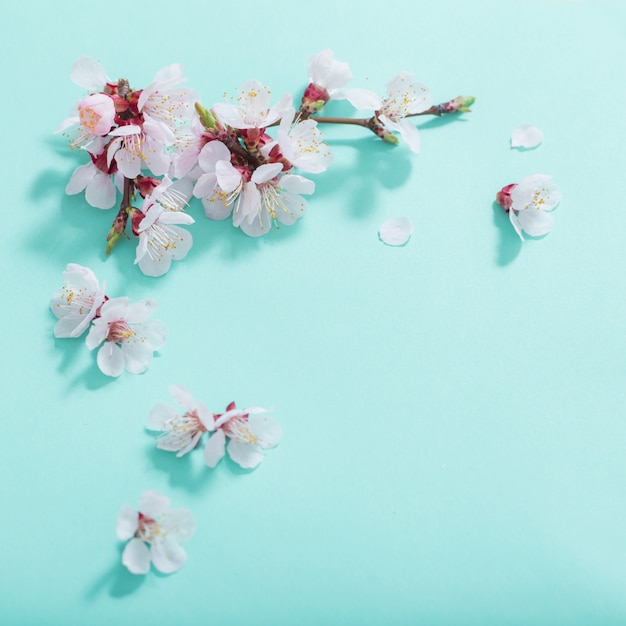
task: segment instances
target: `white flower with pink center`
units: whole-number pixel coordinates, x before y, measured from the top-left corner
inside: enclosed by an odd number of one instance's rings
[[[271,90],[257,80],[250,80],[241,87],[237,100],[238,105],[227,103],[218,103],[214,105],[213,110],[221,122],[237,129],[256,129],[265,128],[280,119],[291,106],[292,98],[290,94],[284,94],[278,102],[271,107]]]
[[[168,405],[158,404],[152,409],[148,421],[148,429],[161,432],[157,438],[157,448],[168,451],[176,452],[177,457],[183,456],[197,447],[204,433],[215,428],[213,416],[204,403],[196,401],[185,387],[172,385],[169,389],[173,398],[185,411],[182,415],[177,411]]]
[[[187,555],[180,543],[189,540],[195,532],[195,521],[191,512],[185,509],[170,509],[170,499],[156,491],[147,491],[141,494],[137,511],[128,505],[123,505],[118,516],[116,533],[119,540],[128,541],[122,554],[122,564],[133,574],[145,574],[149,572],[151,562],[159,572],[169,574],[177,571],[186,563]]]
[[[147,319],[157,308],[156,301],[149,299],[131,304],[128,297],[109,299],[100,309],[100,316],[94,320],[86,340],[88,348],[92,350],[101,345],[97,357],[97,362],[101,371],[108,376],[117,377],[125,370],[134,374],[142,373],[147,369],[153,357],[153,353],[164,345],[167,338],[167,329],[160,321]]]
[[[536,174],[524,179],[514,186],[510,186],[510,205],[508,210],[510,220],[519,237],[524,240],[522,231],[533,237],[545,236],[552,228],[552,218],[547,212],[553,210],[560,203],[562,195],[560,190],[550,175]]]
[[[418,129],[405,117],[423,112],[431,107],[433,102],[432,95],[425,85],[413,81],[411,74],[407,72],[400,72],[391,79],[386,85],[387,97],[383,99],[373,91],[358,88],[347,90],[343,95],[356,109],[374,110],[379,121],[388,129],[399,132],[414,153],[420,153],[420,139]]]
[[[76,338],[83,334],[97,314],[98,310],[105,301],[105,283],[100,287],[97,279],[91,269],[70,262],[63,273],[63,278],[66,284],[54,294],[50,306],[53,313],[59,320],[54,328],[54,336],[58,338]]]
[[[170,268],[172,261],[184,259],[193,244],[192,235],[186,230],[178,226],[178,224],[193,224],[195,219],[181,210],[188,202],[191,185],[190,181],[179,181],[173,183],[166,177],[143,202],[142,212],[144,216],[139,223],[135,233],[139,238],[135,261],[145,275],[156,277],[165,274]]]
[[[277,446],[282,436],[282,429],[279,423],[272,417],[265,415],[269,410],[258,407],[243,409],[237,409],[235,403],[231,403],[224,414],[218,414],[214,416],[214,431],[205,445],[204,453],[205,463],[213,469],[223,457],[226,449],[232,460],[243,468],[250,469],[255,468],[264,458],[262,451]]]

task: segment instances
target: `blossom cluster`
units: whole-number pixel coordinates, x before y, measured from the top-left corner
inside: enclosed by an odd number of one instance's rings
[[[244,82],[235,99],[204,108],[195,91],[185,87],[182,65],[174,64],[159,71],[148,88],[134,89],[126,79],[111,80],[98,62],[86,56],[78,60],[70,71],[73,82],[90,92],[78,101],[69,117],[56,130],[70,135],[70,145],[89,154],[90,162],[76,168],[65,190],[69,195],[84,192],[88,203],[103,210],[115,206],[118,190],[123,194],[120,206],[107,237],[107,254],[129,229],[138,240],[135,261],[144,274],[157,277],[168,271],[172,261],[184,258],[193,244],[191,234],[182,226],[195,222],[185,210],[192,196],[201,200],[206,217],[215,220],[232,219],[233,225],[251,237],[263,236],[276,227],[293,225],[307,211],[307,197],[315,191],[315,182],[301,174],[322,174],[330,165],[333,157],[319,127],[323,123],[348,123],[362,126],[388,143],[398,143],[398,134],[414,152],[420,152],[419,132],[408,117],[425,114],[438,115],[468,111],[473,98],[459,97],[437,106],[426,86],[415,81],[408,72],[399,72],[387,82],[385,97],[361,88],[345,89],[353,76],[347,63],[337,60],[329,48],[312,56],[308,66],[308,82],[297,111],[288,92],[274,100],[270,87],[255,79]],[[369,111],[367,118],[322,118],[319,114],[332,99],[349,101],[356,109]]]
[[[282,436],[282,430],[279,423],[267,414],[270,410],[259,407],[240,409],[233,402],[228,405],[224,413],[211,414],[203,402],[195,400],[186,388],[173,385],[169,389],[173,398],[185,411],[181,414],[167,404],[157,404],[150,412],[147,429],[160,432],[157,438],[157,449],[175,452],[178,458],[198,447],[205,433],[209,436],[204,449],[204,461],[210,468],[214,468],[224,456],[227,449],[230,458],[242,468],[253,469],[263,460],[262,450],[277,446]]]
[[[105,282],[101,285],[91,269],[70,262],[63,273],[64,285],[55,292],[50,305],[51,310],[58,320],[54,328],[54,337],[59,338],[79,338],[89,329],[86,339],[86,345],[91,351],[99,346],[97,364],[101,371],[108,376],[117,377],[125,370],[131,373],[138,374],[145,371],[153,358],[153,353],[163,346],[167,338],[167,329],[159,320],[147,320],[157,308],[156,300],[146,299],[131,304],[129,297],[108,298],[105,293]]]

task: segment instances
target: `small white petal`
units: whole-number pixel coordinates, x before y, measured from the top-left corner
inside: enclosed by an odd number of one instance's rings
[[[170,393],[175,401],[180,405],[187,411],[192,411],[196,408],[196,403],[193,397],[189,391],[185,388],[181,386],[175,385],[171,385],[169,388]]]
[[[106,341],[99,350],[97,356],[97,363],[100,370],[107,376],[116,377],[120,376],[124,369],[125,363],[124,356],[120,347],[111,341]],[[87,338],[92,335],[91,334],[91,331]]]
[[[164,404],[156,404],[153,408],[148,417],[148,429],[157,431],[161,431],[165,429],[165,425],[167,421],[176,418],[178,415],[177,411],[173,408]]]
[[[518,217],[519,223],[524,232],[531,236],[536,237],[542,236],[548,233],[551,229],[553,221],[551,216],[545,212],[531,209],[520,211]]]
[[[543,132],[538,128],[531,124],[527,123],[521,125],[514,130],[511,137],[511,147],[514,148],[520,147],[528,149],[533,148],[541,144],[544,138]]]
[[[356,109],[363,110],[379,110],[382,104],[382,100],[378,94],[370,90],[359,88],[355,88],[344,91],[343,95]]]
[[[139,511],[146,516],[153,518],[165,512],[169,508],[170,502],[169,498],[168,498],[159,492],[152,490],[141,493],[139,500]]]
[[[104,69],[100,63],[91,57],[80,57],[73,65],[70,72],[71,80],[77,85],[91,91],[101,91],[109,80]]]
[[[118,518],[116,531],[118,539],[125,541],[133,537],[138,527],[138,513],[131,506],[124,504],[121,509]]]
[[[141,540],[137,538],[134,538],[129,541],[124,550],[122,556],[122,564],[127,567],[130,572],[134,574],[146,574],[150,568],[150,553],[145,543]]]
[[[210,436],[205,446],[204,453],[205,464],[211,468],[215,468],[219,461],[223,458],[225,451],[225,433],[220,429]]]
[[[186,541],[192,537],[196,528],[195,520],[192,514],[188,509],[174,509],[166,511],[160,518],[159,523],[167,532],[168,537],[171,537],[179,542]]]
[[[282,428],[277,420],[268,416],[263,416],[250,418],[248,423],[250,431],[259,440],[259,445],[263,448],[273,448],[280,442],[283,433]]]
[[[167,537],[164,541],[154,541],[151,546],[150,551],[150,555],[153,563],[156,569],[163,573],[168,574],[176,572],[183,566],[186,561],[187,556],[185,551],[178,543],[175,539]]]
[[[231,439],[228,444],[227,448],[230,458],[244,469],[252,469],[258,466],[263,459],[263,455],[256,446]]]
[[[401,246],[407,243],[413,232],[413,225],[410,219],[405,216],[400,216],[402,217],[393,218],[386,221],[381,225],[379,232],[380,239],[387,245],[396,246]]]

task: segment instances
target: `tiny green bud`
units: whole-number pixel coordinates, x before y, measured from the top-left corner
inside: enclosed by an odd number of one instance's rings
[[[199,103],[195,103],[195,108],[197,112],[204,127],[208,130],[217,130],[217,121],[215,117],[211,111],[205,108]]]

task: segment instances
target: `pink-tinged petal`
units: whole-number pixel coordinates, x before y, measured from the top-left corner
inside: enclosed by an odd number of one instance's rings
[[[159,521],[160,525],[167,531],[167,536],[172,538],[179,542],[183,542],[191,539],[195,532],[196,528],[195,520],[192,514],[188,509],[174,509],[166,511],[161,517]]]
[[[225,433],[221,429],[214,432],[209,438],[204,449],[204,458],[206,465],[211,468],[215,468],[219,461],[223,458],[225,451]]]
[[[142,150],[143,158],[150,171],[156,176],[163,176],[169,171],[172,159],[170,154],[165,151],[165,147],[163,143],[146,138]]]
[[[125,361],[123,354],[119,346],[110,341],[106,341],[99,350],[97,356],[97,363],[100,370],[107,376],[116,377],[120,376],[124,369]]]
[[[519,223],[524,232],[531,236],[536,237],[542,236],[548,233],[551,229],[553,222],[552,217],[545,212],[540,210],[529,209],[520,212],[518,216]]]
[[[182,178],[188,175],[195,166],[197,165],[199,152],[197,145],[192,145],[176,155],[175,166],[175,176],[178,178]]]
[[[117,191],[110,176],[102,172],[98,171],[87,185],[85,192],[85,198],[90,205],[96,208],[103,209],[109,209],[115,205]]]
[[[202,149],[198,157],[198,163],[204,172],[214,172],[217,161],[225,161],[230,162],[231,154],[227,146],[218,140],[208,142]]]
[[[263,454],[259,451],[257,447],[251,444],[237,441],[235,439],[231,439],[228,444],[227,448],[230,458],[244,469],[252,469],[258,466],[263,459]]]
[[[183,65],[179,63],[171,64],[160,69],[156,74],[153,83],[161,84],[165,83],[169,87],[186,81],[183,75],[184,71]]]
[[[365,110],[379,110],[382,104],[382,100],[380,96],[373,91],[360,88],[348,89],[343,93],[342,97],[348,100],[356,109]]]
[[[215,166],[215,173],[217,177],[217,181],[221,189],[226,193],[230,193],[236,190],[242,181],[242,175],[229,161],[223,160],[225,161],[218,161]]]
[[[528,149],[533,148],[539,145],[543,142],[544,136],[543,132],[538,128],[531,124],[527,123],[519,126],[512,132],[511,141],[511,148],[517,148],[519,147]]]
[[[155,490],[149,490],[142,493],[139,498],[139,512],[146,516],[154,519],[166,511],[170,505],[170,499]]]
[[[190,392],[185,388],[181,386],[176,385],[172,385],[169,387],[169,391],[175,401],[187,411],[192,412],[196,407],[196,402]]]
[[[128,505],[124,504],[122,507],[118,516],[116,532],[119,540],[125,541],[133,537],[138,528],[138,512]]]
[[[269,416],[251,417],[248,422],[249,428],[252,434],[257,438],[259,445],[263,448],[273,448],[280,442],[283,433],[282,428],[277,420]]]
[[[143,333],[147,340],[155,351],[161,349],[166,343],[168,334],[166,326],[158,320],[149,320],[143,324]]]
[[[134,538],[129,541],[124,550],[122,556],[122,564],[133,574],[147,574],[150,568],[150,552],[145,543],[141,540],[137,538]]]
[[[252,176],[252,181],[258,185],[268,181],[277,176],[283,168],[283,165],[280,163],[270,163],[259,166],[254,172]]]
[[[70,195],[74,195],[83,191],[95,176],[97,169],[91,162],[89,164],[78,166],[74,171],[65,189],[66,194]]]
[[[175,418],[179,415],[174,408],[164,404],[156,404],[150,412],[148,419],[148,424],[147,428],[150,430],[159,431],[165,430],[165,426],[166,422]]]
[[[163,541],[156,540],[151,544],[150,555],[155,568],[161,572],[166,574],[170,574],[179,570],[186,562],[187,556],[185,551],[175,539],[167,537]]]
[[[403,216],[386,220],[381,226],[379,230],[380,239],[386,244],[392,246],[401,246],[407,243],[411,236],[414,229],[411,221],[407,216]]]
[[[93,58],[84,56],[78,59],[73,65],[70,72],[71,80],[77,85],[90,91],[101,91],[110,80],[107,76],[105,71],[101,64]]]

